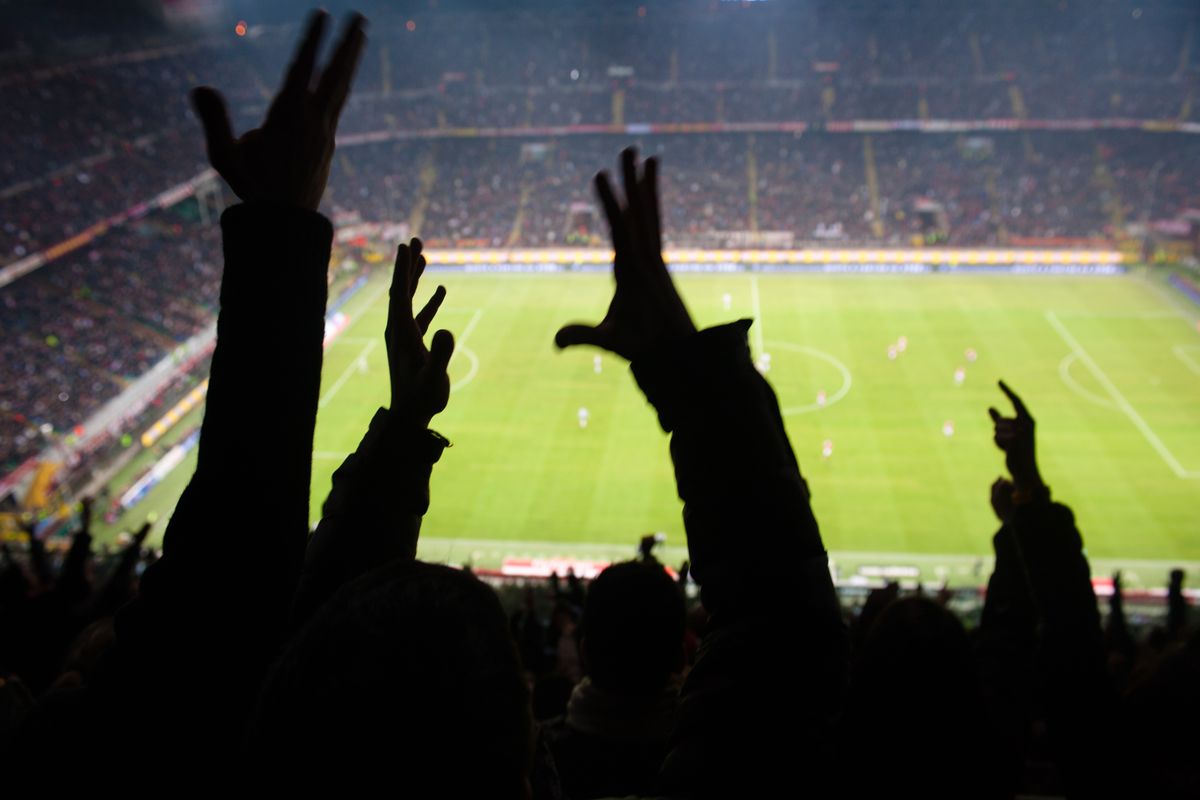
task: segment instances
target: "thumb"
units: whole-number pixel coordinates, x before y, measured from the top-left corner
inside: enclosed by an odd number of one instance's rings
[[[191,97],[193,106],[204,130],[209,158],[213,166],[218,172],[222,172],[228,167],[234,140],[227,108],[223,99],[217,91],[209,87],[200,87],[193,90]]]
[[[455,345],[454,338],[450,331],[441,328],[434,335],[431,342],[429,367],[439,373],[445,373],[448,367],[449,362],[453,354]]]
[[[582,345],[591,345],[607,349],[607,337],[596,327],[583,324],[571,324],[563,327],[558,331],[555,337],[555,343],[558,348],[563,349],[573,346]]]
[[[988,413],[993,423],[997,423],[1001,421],[1002,415],[993,407],[989,407]]]

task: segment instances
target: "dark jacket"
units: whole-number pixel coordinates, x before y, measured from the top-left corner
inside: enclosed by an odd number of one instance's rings
[[[657,412],[663,429],[671,434],[671,451],[684,514],[692,572],[711,618],[694,666],[686,680],[669,751],[660,775],[662,792],[698,796],[752,796],[756,790],[789,793],[799,778],[814,793],[832,784],[831,733],[846,684],[847,637],[807,487],[789,443],[775,393],[753,365],[747,340],[749,319],[700,332],[639,359],[631,366],[636,380]]]
[[[1116,699],[1107,679],[1103,633],[1083,543],[1069,508],[1044,497],[1020,506],[994,537],[995,561],[977,639],[980,670],[1010,761],[1018,770],[1023,762],[1042,761],[1055,764],[1059,785],[1050,788],[1076,796],[1108,796],[1119,777],[1113,768],[1122,760],[1112,750],[1111,731]],[[1014,774],[1007,779],[1018,786],[1023,778]]]
[[[95,684],[65,703],[47,698],[44,714],[31,721],[31,757],[105,768],[103,773],[78,769],[81,780],[120,775],[112,766],[134,759],[148,769],[167,771],[186,764],[194,780],[214,779],[233,764],[261,681],[286,636],[291,600],[299,579],[307,536],[312,445],[320,385],[325,308],[332,227],[322,215],[301,209],[245,204],[229,208],[221,217],[225,260],[218,328],[196,470],[167,527],[163,557],[143,575],[139,597],[117,614],[115,647]],[[209,773],[196,773],[197,764],[210,765]]]

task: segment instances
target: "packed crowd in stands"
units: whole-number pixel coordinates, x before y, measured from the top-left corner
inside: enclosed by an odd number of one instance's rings
[[[345,111],[343,134],[416,129],[658,123],[832,122],[855,119],[1114,118],[1200,120],[1197,25],[1186,11],[1167,3],[1149,4],[1135,19],[1116,7],[1104,14],[1087,13],[1071,4],[1028,8],[999,4],[950,12],[941,8],[886,13],[854,7],[742,14],[731,27],[728,12],[671,14],[669,9],[598,22],[587,9],[550,13],[428,13],[407,30],[406,19],[385,16],[376,27],[390,42],[362,66],[358,93]],[[193,122],[185,93],[194,84],[237,85],[229,100],[238,129],[262,116],[264,91],[285,52],[291,28],[268,26],[244,38],[213,34],[203,39],[155,40],[144,48],[48,62],[55,54],[47,48],[19,55],[0,84],[0,102],[7,119],[0,138],[0,265],[137,203],[189,176],[200,155],[188,135]]]
[[[1116,222],[1163,218],[1200,205],[1200,143],[1185,135],[1158,134],[1149,148],[1143,134],[1064,133],[963,135],[806,133],[641,136],[633,140],[671,168],[663,175],[663,233],[672,246],[725,246],[741,231],[783,233],[791,246],[877,244],[908,246],[938,230],[941,242],[957,246],[993,246],[1047,239],[1111,241]],[[38,431],[46,423],[59,432],[83,421],[127,381],[210,322],[217,286],[215,231],[169,212],[118,227],[0,291],[7,312],[0,322],[5,356],[0,463],[11,467],[47,443]],[[433,246],[528,247],[601,244],[600,210],[588,188],[592,170],[618,139],[605,135],[560,137],[395,141],[342,148],[334,163],[325,208],[335,220],[406,225]],[[85,221],[95,221],[107,199],[119,195],[123,204],[152,189],[154,175],[168,181],[197,173],[199,148],[193,141],[171,141],[138,152],[139,171],[127,179],[110,171],[116,158],[91,168],[87,185],[73,180],[52,194],[23,193],[0,201],[9,210],[3,240],[20,255],[60,240]],[[866,169],[868,143],[877,178],[877,203],[871,198]],[[194,201],[181,208],[194,217]]]
[[[634,137],[643,151],[660,157],[674,169],[664,177],[664,234],[671,245],[689,246],[720,243],[720,232],[784,232],[792,244],[817,243],[909,245],[934,226],[946,234],[941,241],[960,246],[998,246],[1030,239],[1114,240],[1119,222],[1169,218],[1183,209],[1200,207],[1200,143],[1181,135],[1161,135],[1150,149],[1139,136],[1086,133],[953,135],[901,134],[868,137],[854,133],[675,135]],[[434,145],[370,144],[344,149],[332,176],[331,195],[336,210],[353,210],[366,222],[411,223],[425,193],[430,198],[416,231],[438,246],[540,246],[566,243],[583,207],[598,212],[589,192],[589,164],[611,147],[614,137],[593,135],[535,139],[443,140]],[[874,164],[878,199],[872,202],[866,164]],[[919,210],[937,207],[938,221],[922,220]],[[429,177],[426,190],[413,177],[422,172]]]
[[[0,345],[4,374],[0,410],[0,462],[8,470],[84,420],[180,344],[211,323],[216,307],[220,278],[219,235],[214,226],[199,223],[194,203],[122,226],[3,289],[0,298],[5,313],[0,317]]]
[[[850,616],[839,606],[821,533],[772,388],[750,359],[748,320],[697,330],[662,258],[662,228],[685,234],[741,212],[729,183],[693,193],[704,161],[726,161],[725,181],[758,171],[849,189],[862,184],[845,139],[783,142],[728,138],[655,140],[664,190],[687,199],[659,204],[658,160],[623,150],[617,179],[597,176],[598,218],[614,249],[614,297],[601,323],[564,325],[554,337],[558,348],[591,345],[625,360],[670,441],[690,560],[672,578],[643,539],[640,559],[611,565],[587,585],[570,577],[508,603],[468,571],[415,559],[433,471],[450,442],[429,428],[449,403],[454,336],[434,323],[444,292],[413,308],[426,261],[418,238],[397,248],[385,341],[392,396],[336,473],[316,531],[308,530],[313,434],[317,413],[333,225],[319,209],[354,200],[348,182],[327,196],[333,130],[366,39],[354,16],[321,68],[315,57],[327,16],[315,13],[271,115],[253,138],[233,140],[214,90],[194,95],[212,163],[240,199],[221,218],[220,312],[197,469],[170,519],[162,553],[145,551],[148,523],[108,554],[94,554],[89,499],[65,548],[52,548],[35,527],[0,553],[0,745],[13,784],[54,777],[58,787],[129,788],[131,762],[141,781],[202,786],[264,780],[283,792],[335,780],[344,788],[392,786],[411,796],[522,798],[880,796],[915,790],[927,797],[1195,797],[1198,791],[1200,636],[1179,569],[1171,573],[1165,619],[1148,631],[1133,630],[1116,577],[1106,622],[1100,613],[1081,531],[1040,474],[1035,418],[1019,395],[1002,382],[1003,411],[990,407],[997,461],[1007,472],[991,486],[994,562],[979,622],[968,630],[939,597],[882,586]],[[181,336],[208,317],[217,299],[216,232],[176,209],[127,227],[7,288],[16,306],[53,308],[1,338],[48,345],[47,370],[59,359],[93,362],[114,380],[144,368],[154,340]],[[451,166],[438,146],[410,155],[415,181],[339,157],[339,175],[371,176],[364,203],[417,193],[413,212],[454,235],[485,237],[501,229],[494,217],[522,219],[524,199],[553,168],[583,155],[524,147],[490,181],[473,176],[502,144],[469,141]],[[901,203],[938,165],[884,148]],[[1069,202],[1082,166],[1063,154],[1058,172],[1041,172],[1051,202]],[[1022,202],[1035,176],[1016,174],[996,191],[1001,212]],[[90,269],[148,244],[138,268]],[[941,202],[981,215],[969,187]],[[787,197],[764,205],[782,218]],[[464,439],[452,457],[471,457]]]
[[[61,174],[53,174],[31,189],[0,194],[0,250],[6,255],[1,261],[9,261],[40,252],[95,224],[122,213],[197,174],[202,166],[203,152],[190,137],[172,131],[137,145],[118,145],[118,151],[105,153],[86,163],[78,163]]]

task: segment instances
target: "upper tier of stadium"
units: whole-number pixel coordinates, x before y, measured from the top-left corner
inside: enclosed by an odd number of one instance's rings
[[[490,12],[372,10],[371,44],[341,123],[339,152],[323,209],[341,228],[339,238],[351,256],[401,235],[419,235],[435,249],[585,247],[604,244],[589,184],[592,171],[630,141],[663,160],[664,233],[670,247],[803,249],[839,247],[1066,248],[1141,253],[1149,235],[1189,240],[1200,210],[1200,43],[1196,8],[1183,2],[1145,2],[1134,17],[1124,5],[989,2],[891,12],[873,3],[818,3],[755,8],[659,4],[624,15],[527,3]],[[0,86],[0,299],[7,309],[0,322],[0,464],[9,469],[91,414],[178,346],[212,323],[219,277],[215,231],[199,215],[223,204],[186,97],[190,87],[206,83],[225,89],[239,130],[260,120],[297,31],[267,20],[203,31],[110,31],[96,19],[85,33],[16,25],[0,39],[6,65]],[[26,28],[42,39],[13,38]]]

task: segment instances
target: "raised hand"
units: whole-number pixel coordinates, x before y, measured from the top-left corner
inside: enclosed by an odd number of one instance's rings
[[[210,163],[242,200],[317,209],[329,175],[338,118],[349,93],[354,74],[365,43],[364,18],[356,14],[351,19],[331,59],[319,77],[315,71],[316,56],[329,14],[319,10],[311,16],[307,30],[262,126],[234,139],[226,104],[219,93],[210,87],[195,88],[191,99],[204,128]]]
[[[559,330],[555,342],[561,348],[584,344],[603,348],[632,361],[657,344],[680,339],[695,332],[696,328],[673,283],[662,257],[656,174],[657,160],[647,159],[639,177],[636,150],[629,147],[621,155],[625,199],[623,205],[616,196],[606,172],[596,175],[595,186],[609,224],[615,253],[614,258],[615,293],[604,318],[598,325],[570,324]]]
[[[454,338],[448,330],[439,330],[434,335],[429,349],[425,346],[423,338],[446,295],[446,289],[440,285],[419,313],[413,314],[413,298],[426,264],[420,240],[415,238],[408,245],[402,244],[398,246],[389,299],[388,319],[385,334],[391,385],[391,411],[404,422],[423,427],[448,404],[450,385],[447,369],[454,350]]]
[[[994,424],[994,442],[1006,454],[1006,463],[1016,490],[1021,493],[1041,490],[1044,486],[1037,466],[1035,450],[1035,423],[1021,399],[1001,380],[998,385],[1012,403],[1015,411],[1015,417],[1005,417],[995,408],[989,408],[988,412]]]

